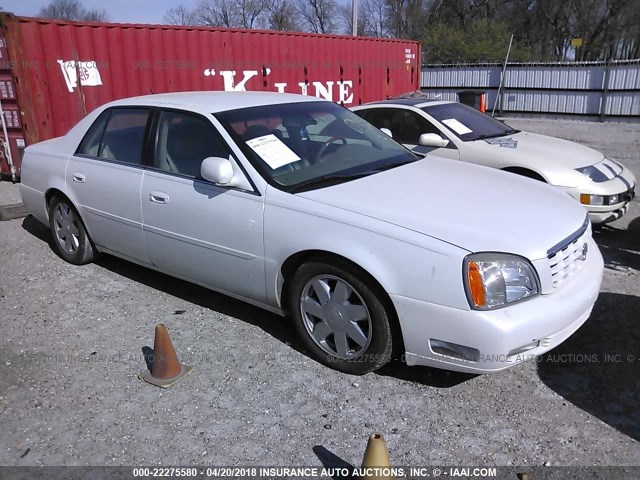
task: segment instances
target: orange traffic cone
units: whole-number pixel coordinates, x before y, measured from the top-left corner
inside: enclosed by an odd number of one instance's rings
[[[380,434],[372,434],[369,439],[364,455],[362,466],[363,469],[377,469],[369,472],[373,474],[363,476],[364,479],[379,480],[394,480],[395,477],[391,475],[381,475],[384,473],[383,469],[390,469],[392,468],[387,448],[383,436]],[[374,473],[380,473],[377,475]]]
[[[486,113],[486,93],[482,93],[480,96],[479,112]]]
[[[162,324],[158,324],[155,328],[154,350],[151,360],[151,366],[150,370],[144,370],[137,376],[141,379],[153,385],[164,388],[168,388],[182,378],[193,371],[193,367],[181,365],[169,336],[166,326]]]

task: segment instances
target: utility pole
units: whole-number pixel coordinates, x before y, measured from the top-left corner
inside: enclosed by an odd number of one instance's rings
[[[358,32],[357,33],[358,25],[358,0],[352,0],[352,36],[357,36]]]
[[[514,36],[512,33],[510,40],[506,56],[500,78],[498,89],[494,103],[492,111],[491,116],[494,116],[497,104],[500,98],[500,109],[502,112],[503,106],[503,98],[501,98],[501,94],[504,94],[502,89],[507,67],[507,65],[512,45]]]

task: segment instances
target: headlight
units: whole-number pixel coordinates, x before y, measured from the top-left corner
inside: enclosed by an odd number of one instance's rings
[[[601,196],[603,195],[581,194],[580,197],[580,202],[584,205],[596,205],[600,206],[607,205],[613,205],[619,203],[623,200],[620,194],[609,195]]]
[[[464,280],[469,303],[472,308],[482,310],[488,310],[502,307],[512,303],[518,302],[538,294],[539,290],[538,281],[532,265],[526,259],[514,255],[497,253],[479,253],[466,256],[464,263]]]
[[[581,204],[586,205],[604,205],[605,203],[605,197],[600,195],[585,194],[581,194],[580,196],[580,200]]]
[[[576,170],[580,173],[589,177],[593,181],[597,183],[605,182],[609,179],[605,174],[595,167],[596,166],[591,165],[586,167],[577,168]]]

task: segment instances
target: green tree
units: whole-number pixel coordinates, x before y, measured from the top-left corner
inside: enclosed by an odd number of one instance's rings
[[[422,40],[424,56],[427,62],[434,63],[462,63],[485,62],[502,62],[506,55],[511,35],[508,25],[504,22],[497,22],[486,19],[481,19],[469,22],[466,28],[449,26],[443,23],[432,25],[426,29]],[[531,52],[513,45],[510,56],[510,61],[521,61],[531,59],[533,55]]]

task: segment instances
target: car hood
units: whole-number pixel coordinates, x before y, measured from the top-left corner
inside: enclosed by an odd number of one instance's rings
[[[578,230],[585,220],[586,210],[565,193],[556,188],[536,181],[488,168],[440,158],[430,157],[416,162],[345,183],[296,194],[301,197],[403,227],[455,245],[471,252],[498,251],[517,254],[535,260],[546,257],[548,250]]]
[[[499,150],[502,155],[523,155],[534,159],[538,162],[552,162],[554,165],[574,169],[596,164],[602,161],[604,157],[602,153],[577,143],[561,139],[528,132],[521,132],[504,137],[484,140],[478,140],[473,143],[485,144],[492,150]],[[509,138],[514,142],[508,142]]]

